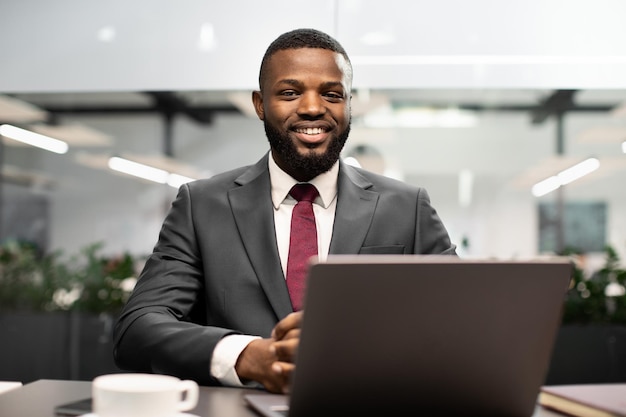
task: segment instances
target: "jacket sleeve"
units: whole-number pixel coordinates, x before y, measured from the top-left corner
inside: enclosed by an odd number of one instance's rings
[[[431,254],[456,255],[456,245],[452,244],[447,231],[444,225],[433,206],[431,205],[430,198],[426,189],[420,187],[417,197],[416,224],[415,244],[414,247],[415,254]]]
[[[196,312],[203,312],[204,294],[202,265],[191,212],[191,198],[188,186],[183,184],[164,222],[155,249],[147,261],[134,290],[119,318],[114,329],[114,358],[119,368],[140,372],[165,373],[188,379],[193,379],[204,385],[214,385],[218,382],[210,377],[210,362],[215,345],[224,335],[236,333],[228,329],[201,325],[206,318],[195,316]]]

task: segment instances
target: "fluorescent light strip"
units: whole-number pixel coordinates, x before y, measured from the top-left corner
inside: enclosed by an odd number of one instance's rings
[[[119,172],[134,176],[162,184],[166,184],[169,173],[167,171],[118,157],[110,157],[108,164],[109,168]]]
[[[560,172],[557,176],[562,186],[570,183],[594,171],[599,168],[600,164],[599,160],[595,158],[590,158],[567,169]]]
[[[532,193],[535,197],[539,197],[547,194],[557,189],[561,186],[560,182],[557,176],[552,176],[536,184],[532,188]]]
[[[600,164],[599,160],[596,158],[590,158],[582,162],[560,172],[556,175],[539,182],[532,187],[532,193],[535,197],[539,197],[548,194],[548,193],[557,189],[562,186],[570,183],[594,171],[599,168]]]
[[[350,57],[353,65],[582,65],[586,65],[590,64],[597,65],[626,64],[626,56],[557,56],[525,55],[391,55],[387,56],[383,55],[375,55],[373,56],[366,55]]]
[[[66,142],[56,139],[37,133],[6,124],[0,125],[0,135],[4,136],[23,143],[53,152],[59,154],[64,154],[68,151],[69,147]]]
[[[178,188],[182,185],[195,179],[188,177],[178,174],[174,173],[170,173],[167,180],[167,184],[174,188]]]
[[[110,157],[108,164],[109,168],[119,172],[134,176],[162,184],[166,184],[166,183],[172,187],[177,188],[183,184],[194,180],[193,178],[187,177],[179,174],[173,173],[157,168],[118,157]]]
[[[625,153],[626,153],[626,142],[625,140],[622,144],[622,152]]]

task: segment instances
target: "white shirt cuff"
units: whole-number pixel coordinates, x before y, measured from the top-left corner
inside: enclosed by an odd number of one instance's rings
[[[235,370],[235,366],[238,358],[241,353],[251,341],[261,338],[257,336],[241,335],[228,335],[221,339],[217,344],[214,350],[212,358],[210,371],[212,376],[220,381],[223,385],[232,386],[244,386],[237,374]]]

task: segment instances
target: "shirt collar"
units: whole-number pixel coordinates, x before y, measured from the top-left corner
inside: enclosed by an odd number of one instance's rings
[[[289,195],[290,189],[298,182],[278,166],[274,160],[271,151],[268,159],[271,188],[271,193],[274,209],[278,210],[280,205],[286,198],[293,199]],[[319,194],[314,203],[326,208],[331,204],[336,197],[337,193],[337,184],[339,165],[338,160],[330,170],[315,177],[309,183],[313,184],[317,189]]]

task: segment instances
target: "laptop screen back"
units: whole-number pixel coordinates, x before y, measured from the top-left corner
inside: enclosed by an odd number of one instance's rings
[[[533,411],[539,389],[545,378],[557,329],[560,323],[562,305],[571,274],[571,265],[564,259],[527,262],[469,261],[449,256],[358,256],[340,255],[310,266],[302,330],[290,402],[289,417],[388,413],[394,410],[413,410],[420,413],[441,414],[530,416]]]

